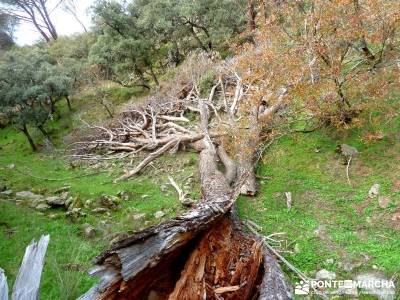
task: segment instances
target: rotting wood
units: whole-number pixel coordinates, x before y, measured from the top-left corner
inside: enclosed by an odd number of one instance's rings
[[[151,296],[160,299],[221,299],[222,292],[225,299],[252,299],[259,294],[259,284],[264,281],[261,272],[267,266],[262,250],[262,241],[257,238],[242,231],[234,211],[231,210],[248,175],[244,169],[232,181],[233,163],[223,148],[216,145],[209,132],[210,111],[206,101],[199,99],[200,123],[200,132],[202,139],[197,141],[196,147],[200,152],[199,169],[201,188],[201,199],[192,209],[177,217],[136,233],[115,244],[95,259],[96,266],[90,273],[101,277],[100,284],[81,297],[81,299],[147,299]],[[270,279],[264,284],[276,295],[286,295],[286,300],[289,293],[286,285],[276,284],[275,274],[270,273]],[[225,172],[220,171],[218,164],[219,160],[225,165]],[[269,260],[275,259],[270,255]],[[280,267],[276,262],[276,268]]]

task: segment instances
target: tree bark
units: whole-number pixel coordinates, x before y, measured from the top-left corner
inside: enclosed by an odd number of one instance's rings
[[[65,96],[65,97],[69,111],[71,112],[72,110],[72,108],[69,96]]]
[[[33,151],[36,152],[37,150],[37,148],[28,130],[26,125],[24,124],[20,130],[21,130],[21,131],[26,137]]]
[[[255,20],[256,16],[255,6],[254,5],[253,0],[248,0],[247,3],[247,8],[248,22],[248,26],[251,31],[255,30],[256,28],[256,24]]]
[[[154,71],[152,65],[151,67],[151,63],[148,63],[150,73],[153,80],[158,87],[160,85],[157,77]]]
[[[158,225],[133,234],[127,238],[115,244],[108,250],[99,255],[95,260],[96,266],[90,273],[101,277],[100,283],[82,296],[79,300],[98,299],[147,299],[151,298],[175,300],[185,299],[189,300],[212,299],[253,299],[259,296],[258,284],[264,283],[265,288],[281,299],[291,299],[286,285],[276,285],[275,275],[284,273],[268,273],[269,263],[265,262],[261,241],[255,237],[243,232],[233,208],[246,175],[244,170],[232,185],[232,162],[222,148],[217,149],[210,137],[208,130],[209,109],[203,100],[199,100],[200,122],[203,138],[197,145],[200,151],[199,170],[201,189],[201,200],[189,211],[173,219],[163,222]],[[219,170],[219,159],[225,164],[225,173]],[[264,274],[269,275],[269,280],[264,280]],[[276,260],[270,255],[267,259]]]

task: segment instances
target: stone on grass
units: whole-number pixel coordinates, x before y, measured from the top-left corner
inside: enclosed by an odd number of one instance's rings
[[[91,211],[94,213],[104,213],[108,212],[108,209],[107,208],[103,208],[99,207],[101,208],[96,208]]]
[[[334,264],[334,259],[332,258],[330,258],[326,260],[325,263],[328,264]]]
[[[368,193],[369,198],[374,198],[378,196],[379,196],[380,189],[380,185],[381,184],[375,183],[370,189]]]
[[[96,234],[96,231],[94,227],[87,223],[86,223],[82,225],[84,235],[86,236],[84,237],[90,238],[94,238]]]
[[[165,216],[165,212],[161,211],[157,211],[154,215],[155,218],[158,219],[159,219]]]
[[[21,191],[16,193],[16,198],[23,200],[38,201],[43,199],[43,196],[41,195],[36,194],[30,191]]]
[[[34,208],[37,210],[44,211],[52,207],[50,206],[45,203],[40,203]]]
[[[378,201],[379,207],[382,208],[387,208],[389,205],[391,201],[392,200],[388,197],[383,196],[379,196]]]
[[[144,219],[146,215],[145,213],[140,213],[142,214],[137,214],[133,215],[133,219],[136,220],[140,220]]]
[[[341,154],[348,158],[350,157],[354,157],[354,156],[358,155],[359,151],[354,147],[350,146],[346,144],[342,144],[340,147]]]
[[[12,190],[6,190],[0,193],[0,194],[6,196],[10,196],[14,193],[13,192]]]
[[[336,279],[336,274],[333,272],[329,271],[325,269],[320,269],[316,274],[316,280],[332,280]]]
[[[53,196],[51,197],[47,197],[46,200],[47,204],[51,206],[52,207],[61,207],[65,206],[65,203],[66,199],[62,199],[61,197],[57,196]]]
[[[56,190],[55,193],[57,194],[67,192],[70,190],[71,186],[66,186],[62,187]]]

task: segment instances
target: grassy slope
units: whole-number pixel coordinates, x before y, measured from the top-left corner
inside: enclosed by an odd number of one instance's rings
[[[307,134],[298,134],[281,138],[267,151],[257,172],[262,176],[269,176],[269,180],[261,180],[261,191],[255,199],[241,198],[238,204],[240,216],[253,220],[264,228],[263,233],[285,232],[283,247],[285,256],[302,271],[309,272],[323,268],[336,271],[341,279],[350,276],[336,264],[345,260],[355,263],[365,254],[372,258],[358,269],[370,269],[374,264],[390,275],[397,272],[400,258],[398,231],[390,219],[400,201],[400,192],[393,187],[400,179],[400,147],[399,136],[400,122],[399,118],[381,124],[372,115],[368,124],[360,128],[344,132],[321,130]],[[182,210],[171,187],[165,194],[158,188],[167,182],[166,176],[173,173],[178,182],[195,170],[196,156],[189,154],[174,158],[161,158],[145,174],[134,180],[118,184],[111,183],[129,161],[107,166],[99,165],[98,170],[110,170],[103,174],[62,181],[43,181],[21,173],[53,178],[68,178],[94,171],[79,167],[73,168],[61,158],[61,153],[50,156],[43,154],[32,154],[22,135],[8,128],[0,131],[0,178],[16,191],[30,188],[50,195],[59,187],[71,184],[71,193],[84,201],[97,198],[102,194],[115,195],[122,190],[130,192],[129,200],[122,203],[123,208],[108,215],[90,215],[75,222],[65,218],[62,211],[50,211],[59,216],[54,220],[45,215],[4,201],[0,202],[0,266],[6,270],[11,283],[15,276],[25,248],[29,241],[45,233],[52,234],[42,284],[42,299],[72,299],[87,289],[93,282],[84,272],[90,265],[90,259],[108,244],[110,234],[135,230],[144,226],[144,221],[157,222],[152,215],[155,211],[169,209],[166,219]],[[340,143],[346,143],[358,148],[361,152],[350,167],[350,175],[354,188],[346,183],[345,168],[335,150]],[[380,183],[382,194],[391,198],[391,203],[387,209],[379,208],[376,199],[369,204],[364,202],[369,189],[373,183]],[[68,117],[49,124],[53,131],[62,133],[54,136],[56,143],[60,143],[62,135],[70,131],[74,118]],[[82,236],[80,227],[83,222],[107,228],[93,240],[88,240]],[[99,111],[93,110],[87,99],[78,105],[75,115],[90,117],[99,115]],[[367,144],[360,140],[365,133],[382,130],[386,136],[381,140]],[[288,213],[283,193],[287,191],[293,192],[293,208]],[[132,220],[132,214],[146,212],[146,218],[140,221]],[[327,230],[323,237],[316,235],[314,231],[322,225]],[[78,271],[66,268],[68,264],[82,265]],[[335,258],[335,264],[329,265],[324,262],[329,258]],[[398,104],[394,102],[392,107],[396,112],[400,111]],[[8,164],[15,164],[17,169],[7,169]],[[34,131],[34,136],[38,141],[39,135]],[[62,107],[64,117],[67,112]],[[143,199],[142,195],[150,195]]]
[[[324,268],[337,272],[340,279],[352,279],[352,274],[347,273],[338,263],[348,261],[355,265],[359,262],[364,262],[351,273],[366,269],[371,270],[374,265],[390,276],[400,271],[400,254],[399,223],[391,222],[391,217],[400,206],[400,105],[394,101],[392,108],[398,113],[396,118],[388,119],[383,115],[384,122],[370,122],[361,128],[341,132],[325,129],[305,134],[301,133],[281,138],[268,150],[258,171],[259,175],[271,177],[262,181],[260,194],[255,199],[241,198],[238,205],[241,216],[252,220],[263,227],[263,233],[267,235],[278,232],[284,232],[282,248],[290,252],[283,255],[301,270],[313,275],[315,271]],[[342,142],[354,146],[361,152],[350,167],[350,177],[354,187],[349,186],[346,179],[346,167],[335,150]],[[368,203],[367,196],[369,189],[375,183],[381,184],[381,194],[391,198],[391,204],[385,209],[379,207],[377,198]],[[381,131],[385,134],[384,139],[370,143],[363,143],[360,138],[367,133]],[[293,205],[291,211],[287,210],[284,192],[292,191]],[[328,264],[324,261],[330,258],[336,259],[334,264]],[[325,228],[325,234],[314,232],[319,228]],[[366,255],[370,258],[366,263],[362,255]]]
[[[167,183],[168,168],[175,171],[174,178],[178,183],[194,170],[197,161],[192,154],[182,155],[178,164],[173,163],[177,158],[167,157],[155,163],[148,174],[133,180],[116,184],[112,182],[130,162],[126,161],[110,165],[104,164],[88,170],[85,166],[72,167],[63,157],[62,151],[49,155],[42,153],[32,153],[23,136],[10,127],[0,130],[0,180],[15,191],[30,190],[47,195],[52,195],[55,190],[67,185],[71,186],[70,193],[83,204],[88,200],[97,200],[102,194],[115,195],[121,191],[128,192],[129,198],[121,203],[121,208],[115,211],[111,211],[110,215],[89,213],[87,217],[72,221],[65,217],[63,210],[51,210],[45,214],[23,207],[17,206],[9,200],[0,200],[0,267],[5,269],[11,287],[17,273],[25,248],[32,239],[38,239],[41,234],[51,234],[51,241],[47,254],[41,289],[41,299],[74,299],[85,291],[94,282],[85,272],[90,265],[90,260],[109,244],[116,234],[134,231],[145,226],[159,221],[154,218],[154,212],[161,210],[166,212],[164,219],[176,215],[182,208],[173,189],[169,187],[162,193],[160,186]],[[105,112],[96,109],[86,100],[74,103],[75,114],[69,115],[63,103],[58,104],[63,116],[61,120],[49,122],[48,129],[53,133],[52,138],[57,146],[61,146],[62,137],[71,130],[75,115],[100,115]],[[83,223],[89,223],[99,229],[98,235],[93,241],[83,237],[81,228]],[[146,212],[145,218],[141,220],[133,220],[132,215]],[[105,170],[107,172],[85,177],[79,175]],[[33,129],[32,134],[39,143],[42,137]],[[67,179],[53,181],[43,180],[36,177],[56,179]],[[120,91],[114,102],[120,103]],[[9,164],[15,164],[15,169],[8,168]],[[91,111],[85,111],[85,107],[90,107]],[[74,266],[78,265],[78,271]]]

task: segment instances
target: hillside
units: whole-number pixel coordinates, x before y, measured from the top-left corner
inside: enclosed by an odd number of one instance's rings
[[[308,133],[293,133],[277,138],[264,153],[256,173],[260,181],[259,192],[255,198],[241,197],[238,201],[239,214],[243,220],[250,220],[261,226],[263,234],[268,235],[279,233],[276,246],[291,263],[310,276],[320,269],[332,271],[342,278],[352,278],[359,272],[377,270],[389,275],[397,273],[398,267],[400,242],[396,237],[399,231],[397,215],[400,203],[399,169],[400,137],[400,108],[397,101],[391,101],[391,109],[397,112],[397,116],[383,124],[374,122],[350,131],[341,131],[324,128]],[[176,215],[185,209],[180,203],[173,187],[169,185],[167,175],[171,175],[180,183],[188,177],[196,173],[197,157],[180,153],[156,161],[140,176],[133,180],[116,184],[111,182],[120,172],[125,162],[101,163],[88,167],[84,165],[73,166],[64,158],[62,147],[52,154],[32,153],[23,140],[23,136],[10,128],[1,129],[1,184],[14,192],[9,196],[2,195],[1,208],[1,265],[12,280],[16,276],[24,249],[32,238],[37,238],[44,233],[49,233],[51,237],[41,288],[43,299],[74,299],[88,289],[95,280],[85,275],[91,261],[112,239],[160,221],[154,215],[159,211],[166,212],[162,219]],[[49,209],[38,211],[23,204],[15,205],[15,192],[27,190],[48,196],[55,195],[57,190],[68,185],[70,195],[81,203],[87,216],[74,219],[66,216],[63,209]],[[355,146],[360,153],[350,165],[349,171],[352,187],[346,182],[346,166],[336,150],[341,143]],[[118,209],[109,209],[106,214],[92,213],[93,208],[104,207],[97,202],[103,195],[119,197]],[[368,191],[375,182],[381,185],[380,195],[390,200],[382,207],[377,198],[368,199]],[[372,132],[380,132],[381,138],[366,143],[361,139]],[[94,237],[85,235],[83,224],[89,224],[97,230]],[[61,140],[72,128],[61,131],[55,131],[54,140]],[[288,211],[284,192],[292,192],[292,208]],[[198,196],[198,184],[194,183],[194,189],[184,186],[194,199]],[[77,113],[73,113],[63,122],[71,124]],[[54,128],[64,126],[55,122]],[[95,203],[87,208],[87,201]],[[86,177],[80,177],[84,174],[94,174]],[[77,98],[73,103],[80,103]]]
[[[94,0],[89,10],[92,24],[89,28],[81,21],[78,1],[62,0],[57,5],[41,0],[0,1],[0,298],[106,300],[144,299],[153,300],[218,300],[365,299],[394,300],[399,297],[400,227],[400,2],[395,0],[301,0],[297,1],[213,0],[200,1],[138,0]],[[53,12],[69,14],[84,30],[71,36],[59,36]],[[36,30],[42,39],[31,45],[21,46],[15,43],[14,31],[22,29],[21,22]]]

